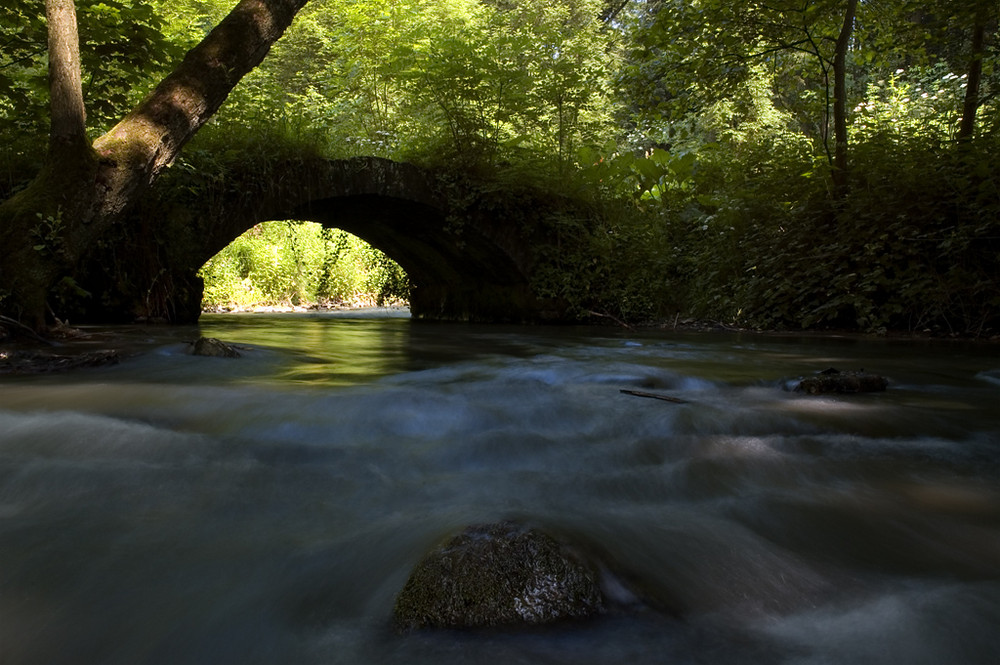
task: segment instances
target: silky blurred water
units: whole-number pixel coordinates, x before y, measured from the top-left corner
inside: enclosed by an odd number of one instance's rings
[[[550,328],[490,327],[417,323],[394,311],[365,317],[318,315],[206,315],[198,328],[120,328],[104,331],[126,340],[130,356],[117,366],[0,380],[0,663],[502,663],[993,664],[1000,655],[1000,352],[985,344]],[[390,623],[393,600],[414,564],[434,545],[469,524],[508,518],[544,527],[603,561],[614,609],[594,620],[525,631],[394,633]],[[810,397],[789,391],[799,378],[831,366],[882,373],[891,381],[884,394]],[[238,360],[190,357],[186,341],[209,335],[243,347]],[[678,404],[624,395],[621,388],[655,392],[689,400]],[[110,343],[100,336],[70,345],[70,351]]]

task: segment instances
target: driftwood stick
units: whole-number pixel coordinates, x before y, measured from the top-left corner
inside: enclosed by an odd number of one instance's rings
[[[42,337],[29,327],[13,319],[6,316],[0,315],[0,324],[16,329],[16,331],[23,335],[30,337],[39,342],[50,346],[54,346],[54,343]]]
[[[625,394],[640,397],[656,399],[678,404],[684,404],[691,403],[687,400],[662,394],[626,389],[621,389],[620,392]]]
[[[629,330],[633,330],[632,326],[618,318],[612,315],[605,313],[599,312],[592,310],[586,310],[588,314],[598,317],[610,319],[620,326],[621,326]]]

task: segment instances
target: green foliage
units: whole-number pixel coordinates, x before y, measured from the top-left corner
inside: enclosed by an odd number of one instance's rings
[[[40,212],[35,214],[38,221],[37,225],[30,231],[32,239],[35,243],[33,249],[43,255],[59,254],[64,252],[64,241],[63,237],[64,227],[61,208],[53,215],[44,215]]]
[[[164,71],[167,64],[179,55],[177,47],[163,37],[164,19],[147,3],[136,3],[117,0],[78,0],[77,6],[83,86],[90,126],[105,130],[126,112]],[[0,42],[3,46],[0,62],[0,134],[12,137],[27,133],[43,137],[47,131],[48,79],[46,55],[47,37],[43,4],[21,0],[7,0],[0,9]]]
[[[220,123],[265,123],[293,118],[323,132],[329,156],[373,155],[424,163],[448,163],[492,167],[507,162],[552,164],[554,172],[572,156],[576,145],[594,141],[608,126],[611,111],[606,82],[615,53],[613,32],[602,31],[598,19],[602,3],[596,0],[560,0],[554,3],[481,3],[475,0],[364,0],[312,0],[300,14],[290,31],[275,47],[265,63],[242,82],[219,117]]]
[[[325,229],[318,224],[286,221],[262,223],[252,228],[205,264],[199,274],[205,280],[204,305],[211,309],[240,309],[268,305],[354,305],[404,302],[408,297],[409,286],[403,271],[382,253],[357,238],[339,230]]]
[[[869,82],[864,100],[854,110],[853,138],[862,143],[922,140],[937,144],[948,142],[956,130],[956,110],[961,108],[966,78],[949,70],[943,62],[928,66],[896,70],[884,78]]]
[[[842,201],[832,200],[829,192],[825,113],[830,103],[828,36],[836,34],[838,5],[824,1],[741,5],[706,1],[648,3],[626,24],[633,44],[619,76],[623,136],[619,143],[580,151],[581,175],[609,195],[632,196],[655,237],[621,250],[628,254],[654,244],[663,254],[643,267],[648,285],[667,278],[681,310],[695,316],[755,327],[843,327],[874,331],[886,329],[931,330],[977,334],[1000,327],[996,215],[1000,197],[989,161],[996,144],[996,39],[988,38],[979,115],[983,120],[977,141],[956,146],[952,141],[965,94],[964,70],[971,58],[967,44],[975,11],[956,4],[929,9],[909,2],[862,3],[848,79],[851,174],[849,195]]]
[[[313,129],[300,122],[277,120],[273,122],[239,126],[211,122],[197,134],[177,160],[164,174],[152,194],[162,208],[172,205],[189,206],[221,215],[226,212],[227,201],[254,193],[265,194],[281,179],[288,164],[323,158],[325,138]]]
[[[609,318],[621,321],[648,321],[676,313],[682,305],[682,294],[676,287],[678,277],[670,261],[671,251],[655,221],[638,210],[621,202],[605,201],[603,205],[588,210],[579,208],[579,202],[553,211],[541,222],[546,231],[555,234],[556,243],[538,246],[538,265],[533,276],[532,287],[538,295],[564,304],[572,315],[582,319]]]
[[[428,137],[451,159],[477,158],[488,163],[523,158],[526,153],[549,156],[558,165],[573,155],[575,145],[593,140],[595,128],[608,121],[608,106],[605,92],[609,61],[614,61],[613,44],[598,22],[600,3],[584,0],[565,0],[549,3],[508,3],[480,8],[460,31],[415,43],[406,54],[409,62],[404,73],[411,106],[437,127],[437,135]]]
[[[699,192],[703,183],[697,182],[686,208],[660,212],[667,217],[665,232],[676,248],[673,274],[681,276],[676,285],[686,294],[684,309],[691,314],[732,324],[768,329],[789,327],[858,329],[866,331],[922,330],[979,335],[1000,325],[1000,244],[1000,181],[989,164],[995,145],[981,143],[973,149],[942,149],[936,144],[915,140],[859,144],[859,155],[866,167],[855,169],[853,191],[839,210],[831,209],[820,179],[781,171],[776,163],[753,179],[752,189],[739,191],[713,185],[711,196]]]
[[[176,44],[164,37],[165,24],[162,15],[147,3],[126,2],[122,0],[77,0],[77,10],[83,87],[89,128],[98,132],[106,130],[146,93],[181,51]],[[0,199],[24,187],[40,169],[47,145],[49,99],[47,57],[47,30],[43,3],[24,0],[5,0],[0,6]]]
[[[7,2],[0,6],[0,41],[3,45],[0,57],[0,120],[3,124],[2,129],[7,135],[13,135],[12,129],[37,131],[46,119],[46,107],[37,99],[48,100],[47,69],[44,64],[47,45],[47,36],[44,18],[44,7],[20,0],[13,2]]]

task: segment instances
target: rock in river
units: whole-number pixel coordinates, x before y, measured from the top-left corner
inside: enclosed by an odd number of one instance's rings
[[[217,339],[213,338],[202,337],[193,343],[192,355],[199,356],[235,358],[241,357],[239,352],[233,347]]]
[[[863,370],[842,372],[833,368],[829,368],[812,377],[804,379],[795,387],[795,392],[804,392],[810,395],[841,393],[881,392],[886,390],[888,382],[885,377],[875,374],[868,373]]]
[[[539,624],[565,619],[586,617],[603,611],[604,603],[596,572],[567,548],[543,532],[511,522],[472,526],[430,553],[415,568],[395,601],[394,615],[397,626],[402,629],[423,628],[464,628]]]

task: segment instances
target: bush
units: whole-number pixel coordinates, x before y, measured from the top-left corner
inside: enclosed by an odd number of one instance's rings
[[[1000,188],[1000,180],[989,166],[993,149],[985,139],[975,146],[938,146],[923,140],[900,141],[873,139],[856,147],[851,193],[839,203],[828,199],[820,178],[813,182],[814,191],[797,191],[798,200],[784,202],[775,194],[790,182],[780,173],[758,182],[752,196],[738,197],[724,189],[725,202],[688,218],[674,217],[670,225],[682,260],[689,311],[698,316],[759,328],[846,328],[872,332],[887,330],[935,331],[979,335],[1000,326]]]

